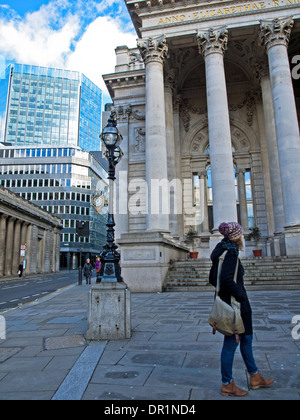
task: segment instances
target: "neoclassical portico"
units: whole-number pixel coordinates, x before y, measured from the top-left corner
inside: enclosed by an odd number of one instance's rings
[[[126,1],[139,38],[137,48],[130,50],[124,46],[117,49],[116,73],[103,76],[113,98],[119,126],[128,147],[126,167],[122,167],[122,177],[128,181],[128,200],[134,212],[121,213],[122,227],[118,234],[123,257],[123,272],[135,277],[134,286],[142,285],[139,290],[150,290],[136,274],[138,266],[159,271],[156,285],[162,283],[170,259],[176,259],[185,252],[184,236],[190,228],[198,232],[196,246],[200,258],[207,258],[218,237],[218,225],[223,221],[240,221],[246,233],[252,225],[258,226],[261,232],[260,246],[264,256],[300,256],[300,177],[299,102],[300,90],[296,80],[292,80],[290,65],[292,57],[297,54],[300,37],[300,20],[299,5],[288,3],[277,10],[276,2],[242,3],[228,1],[211,3],[190,1]],[[247,240],[243,257],[251,257],[254,243]],[[121,209],[126,208],[122,200]]]

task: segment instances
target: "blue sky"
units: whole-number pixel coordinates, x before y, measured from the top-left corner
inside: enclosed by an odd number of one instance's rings
[[[0,0],[0,64],[2,68],[10,60],[21,63],[70,69],[82,72],[96,84],[102,88],[105,96],[104,103],[109,100],[105,86],[101,75],[113,72],[115,64],[115,48],[119,45],[128,45],[128,47],[135,47],[137,37],[127,11],[124,0],[7,0]]]

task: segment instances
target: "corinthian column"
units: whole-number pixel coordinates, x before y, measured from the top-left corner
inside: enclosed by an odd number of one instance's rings
[[[275,123],[277,136],[279,159],[285,215],[285,231],[292,233],[290,236],[291,240],[289,245],[287,242],[287,255],[300,254],[299,245],[300,239],[295,241],[295,236],[300,236],[300,186],[299,182],[300,176],[300,151],[299,130],[295,100],[293,89],[288,57],[287,48],[293,23],[292,17],[281,19],[275,19],[271,21],[261,21],[261,30],[260,34],[261,42],[265,45],[268,56],[272,93],[274,108]],[[285,236],[288,238],[289,234]]]
[[[148,187],[148,203],[147,226],[147,231],[169,232],[169,196],[162,195],[159,186],[168,181],[167,163],[166,128],[164,86],[163,67],[164,61],[167,56],[168,48],[164,37],[159,38],[151,38],[144,40],[139,40],[138,45],[145,64],[146,72],[146,175],[146,179]]]
[[[217,232],[218,225],[223,221],[237,221],[237,217],[234,174],[229,114],[227,98],[227,94],[224,67],[224,54],[227,47],[228,35],[226,27],[213,29],[211,27],[207,32],[198,32],[198,43],[200,52],[203,54],[205,60],[206,78],[208,119],[211,168],[212,172],[214,231]]]

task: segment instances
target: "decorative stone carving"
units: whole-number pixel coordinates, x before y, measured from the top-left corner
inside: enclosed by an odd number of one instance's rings
[[[236,105],[232,103],[229,107],[230,112],[231,111],[237,111],[238,109],[242,109],[245,105],[246,107],[247,122],[249,126],[252,126],[253,122],[253,118],[255,107],[255,97],[258,93],[259,92],[248,91],[250,92],[246,92],[245,96],[242,102]]]
[[[171,64],[171,66],[175,68],[178,72],[179,75],[183,70],[193,59],[198,57],[197,51],[193,48],[184,49],[182,48],[177,48],[175,49],[171,49],[169,53],[169,60]]]
[[[232,126],[231,125],[231,129],[232,143],[236,146],[236,150],[234,151],[249,151],[250,149],[249,141],[248,141],[247,137],[239,128]]]
[[[145,120],[145,113],[142,113],[138,110],[133,109],[132,105],[130,104],[128,105],[120,106],[115,109],[116,108],[112,107],[112,110],[115,110],[118,120],[122,121],[123,120],[125,121],[131,117],[134,119],[141,121]]]
[[[135,131],[135,152],[140,153],[144,153],[145,151],[145,128],[136,128]]]
[[[168,55],[168,47],[164,36],[161,36],[157,38],[151,38],[138,40],[137,44],[145,64],[147,64],[152,61],[157,61],[163,63],[164,59],[166,59]]]
[[[227,48],[228,36],[228,31],[226,27],[227,26],[223,26],[218,28],[209,28],[208,31],[202,32],[198,32],[197,36],[199,51],[205,58],[208,54],[217,52],[223,54],[224,54]]]
[[[255,65],[255,74],[259,81],[261,81],[262,78],[270,76],[269,75],[269,69],[268,64],[266,56],[264,61],[256,62]]]
[[[206,126],[200,130],[193,139],[191,144],[191,148],[190,150],[192,153],[201,154],[205,153],[205,146],[208,144],[209,140],[208,130],[208,126]]]
[[[132,65],[138,62],[143,62],[143,60],[140,53],[132,52],[130,52],[129,57],[129,61],[130,59],[129,65]]]
[[[197,107],[189,103],[187,99],[185,99],[181,101],[180,106],[180,115],[186,132],[188,132],[190,127],[190,113],[195,114],[202,115],[207,113],[207,108],[205,107]]]
[[[132,117],[137,120],[145,120],[145,113],[141,113],[137,110],[132,110]]]
[[[294,22],[292,17],[288,17],[281,19],[277,18],[270,21],[260,21],[261,25],[260,26],[261,31],[260,32],[260,39],[263,46],[264,44],[267,50],[273,46],[279,44],[287,46],[289,42],[291,32]]]
[[[171,88],[173,93],[175,92],[176,88],[176,86],[177,74],[175,69],[172,69],[166,74],[165,79],[165,86]]]

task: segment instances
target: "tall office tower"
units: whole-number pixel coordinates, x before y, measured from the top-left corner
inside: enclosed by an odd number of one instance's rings
[[[105,215],[98,214],[93,204],[93,197],[103,197],[107,189],[106,176],[106,160],[100,157],[94,158],[90,151],[100,151],[101,114],[102,110],[102,91],[82,74],[72,71],[18,64],[10,64],[0,78],[0,184],[62,219],[63,227],[61,233],[60,268],[77,268],[79,260],[79,250],[82,249],[82,259],[98,255],[106,241]],[[79,239],[76,233],[76,225],[78,221],[87,222],[87,231]]]
[[[0,141],[16,146],[72,147],[77,146],[87,151],[100,150],[100,142],[99,135],[101,128],[102,90],[79,72],[20,64],[10,64],[2,75],[0,81]]]

